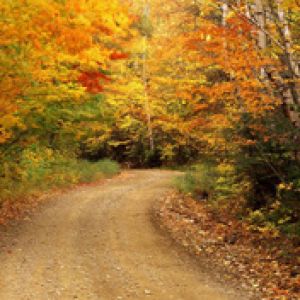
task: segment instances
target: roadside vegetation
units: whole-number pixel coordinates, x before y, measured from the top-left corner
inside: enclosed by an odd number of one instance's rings
[[[6,224],[9,220],[23,217],[30,212],[43,201],[44,196],[50,195],[53,191],[57,191],[83,184],[87,184],[103,180],[119,173],[120,169],[119,164],[109,159],[105,159],[94,162],[77,158],[75,154],[71,154],[45,147],[34,145],[29,148],[23,149],[18,156],[14,156],[14,161],[11,157],[8,163],[4,162],[2,166],[2,172],[5,172],[5,177],[0,178],[0,224]]]
[[[263,233],[269,232],[286,234],[292,238],[300,239],[299,204],[299,192],[290,186],[282,184],[272,186],[271,184],[266,187],[260,185],[262,181],[272,180],[272,173],[263,164],[259,170],[259,165],[256,165],[256,169],[251,171],[243,169],[235,162],[224,162],[220,163],[209,161],[201,162],[192,166],[186,171],[184,176],[180,176],[175,180],[174,184],[179,191],[187,195],[193,196],[198,201],[204,201],[216,212],[225,213],[242,220],[250,224],[254,230],[258,230]],[[291,177],[298,175],[290,172]],[[297,169],[294,165],[292,169]],[[256,189],[264,189],[259,191]]]
[[[75,157],[70,157],[68,153],[63,153],[59,151],[55,151],[49,148],[33,147],[24,150],[14,166],[11,162],[3,166],[6,170],[6,177],[0,180],[0,190],[1,188],[0,202],[10,199],[13,200],[28,196],[55,188],[63,188],[80,183],[88,183],[109,177],[119,172],[119,167],[117,163],[110,160],[101,160],[97,162],[92,162],[85,160],[80,160]]]

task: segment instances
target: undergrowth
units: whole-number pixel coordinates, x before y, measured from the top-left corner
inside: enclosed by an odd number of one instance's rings
[[[119,165],[115,162],[107,159],[96,162],[92,162],[85,160],[78,159],[75,154],[65,153],[45,147],[33,146],[24,150],[16,156],[14,160],[10,159],[2,164],[0,172],[0,203],[7,200],[12,200],[32,195],[32,194],[49,190],[55,188],[62,188],[81,183],[87,183],[111,176],[119,172]]]
[[[235,197],[235,195],[240,194],[242,186],[238,184],[237,177],[234,166],[228,163],[223,163],[219,164],[210,161],[196,164],[190,167],[186,172],[184,176],[178,177],[175,181],[175,185],[179,191],[187,194],[191,194],[196,197],[200,197],[205,198],[212,200],[224,200]]]
[[[222,163],[204,161],[196,164],[190,167],[183,176],[176,178],[175,183],[175,187],[182,193],[191,195],[198,201],[207,201],[211,209],[217,213],[228,213],[247,222],[253,231],[257,231],[263,234],[271,234],[274,236],[283,233],[291,237],[300,237],[300,224],[298,212],[295,208],[298,200],[297,197],[284,198],[281,194],[289,192],[290,187],[285,187],[283,183],[278,184],[276,196],[268,198],[268,201],[262,201],[261,207],[254,207],[250,205],[253,201],[255,186],[251,177],[241,173],[239,168],[232,162]]]

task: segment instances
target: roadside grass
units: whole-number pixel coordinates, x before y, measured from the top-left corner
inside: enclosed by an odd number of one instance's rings
[[[27,197],[57,188],[64,188],[82,183],[88,183],[112,176],[120,171],[120,167],[116,162],[106,159],[96,162],[92,162],[85,160],[78,159],[74,156],[47,148],[41,148],[37,149],[29,149],[24,151],[17,161],[9,161],[1,167],[4,175],[0,177],[0,205],[5,201],[18,201],[18,199]]]

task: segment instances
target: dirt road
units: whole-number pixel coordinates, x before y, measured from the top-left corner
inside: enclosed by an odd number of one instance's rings
[[[169,189],[169,184],[174,173],[166,171],[130,171],[101,185],[90,187],[82,187],[61,196],[42,207],[38,213],[21,223],[1,230],[0,235],[0,300],[92,299],[114,300],[131,299],[166,300],[170,299],[199,300],[209,300],[244,299],[233,291],[217,284],[195,264],[194,260],[173,245],[171,241],[152,224],[150,213],[153,203]]]

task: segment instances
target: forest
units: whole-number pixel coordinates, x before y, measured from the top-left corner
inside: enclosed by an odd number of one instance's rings
[[[196,198],[208,200],[216,209],[228,211],[248,222],[263,234],[283,234],[299,242],[300,226],[300,2],[296,0],[178,0],[161,2],[157,0],[109,0],[0,0],[0,188],[1,222],[19,213],[22,200],[50,189],[94,181],[118,172],[120,167],[178,169],[187,172],[174,183],[180,191]]]
[[[20,0],[16,1],[1,1],[1,58],[0,181],[2,202],[18,197],[41,185],[63,185],[91,179],[95,173],[108,168],[112,171],[118,168],[108,162],[94,163],[107,157],[133,167],[181,167],[188,166],[192,169],[180,188],[207,194],[211,198],[223,200],[244,206],[255,212],[253,218],[264,218],[290,232],[299,233],[300,166],[299,67],[300,14],[298,1],[262,1],[168,1],[162,8],[157,1],[126,1],[122,4],[115,0],[108,3],[101,1],[59,1]]]

